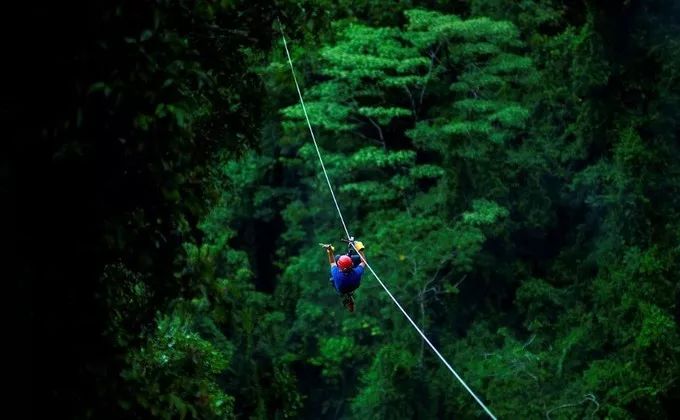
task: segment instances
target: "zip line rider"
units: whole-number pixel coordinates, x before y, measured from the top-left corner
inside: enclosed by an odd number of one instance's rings
[[[364,259],[365,261],[364,247],[363,243],[359,241],[354,241],[352,237],[348,242],[348,250],[347,254],[336,256],[334,254],[334,247],[329,244],[319,244],[326,250],[330,267],[330,272],[331,276],[330,281],[333,286],[342,297],[343,304],[350,312],[354,312],[354,298],[353,293],[360,285],[365,266]],[[354,253],[350,243],[354,243],[354,246],[361,257]]]

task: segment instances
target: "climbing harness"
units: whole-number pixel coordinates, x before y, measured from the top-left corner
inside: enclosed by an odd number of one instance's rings
[[[358,251],[354,244],[354,238],[350,235],[332,187],[308,116],[306,108],[296,76],[281,22],[279,19],[279,24],[284,46],[301,105],[321,166],[337,211],[341,222],[345,231],[348,243],[360,257],[363,262],[398,308],[433,351],[461,384],[475,400],[492,419],[497,420],[494,415],[474,392],[469,387],[459,375],[441,354],[412,319],[382,281],[377,274]]]

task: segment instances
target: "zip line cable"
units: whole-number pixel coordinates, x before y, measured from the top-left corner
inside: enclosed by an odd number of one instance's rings
[[[433,351],[461,384],[475,400],[493,420],[497,420],[494,415],[474,392],[470,388],[430,341],[421,329],[417,325],[403,308],[365,259],[356,249],[353,242],[349,242],[351,246],[359,255],[366,266],[386,292],[398,308]],[[284,46],[303,111],[321,166],[339,216],[348,239],[351,238],[332,187],[324,164],[321,155],[307,112],[298,82],[295,73],[291,57],[288,49],[286,40],[280,20],[279,24]]]
[[[281,30],[284,46],[286,52],[293,77],[307,124],[322,168],[331,194],[341,221],[347,237],[350,238],[351,236],[346,225],[340,209],[324,164],[320,152],[307,112],[306,108],[294,70],[293,65],[280,21],[279,24]]]
[[[486,406],[468,386],[453,368],[441,354],[407,313],[368,263],[355,248],[353,243],[351,243],[352,247],[360,256],[362,260],[395,304],[433,351],[441,360],[468,392],[492,419],[496,420],[496,418]]]

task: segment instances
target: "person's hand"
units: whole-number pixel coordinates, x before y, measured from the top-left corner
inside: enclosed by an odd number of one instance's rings
[[[354,246],[357,252],[363,250],[365,247],[361,241],[355,241],[354,244]]]
[[[336,249],[330,244],[319,243],[320,246],[324,248],[327,252],[329,251],[333,251]]]

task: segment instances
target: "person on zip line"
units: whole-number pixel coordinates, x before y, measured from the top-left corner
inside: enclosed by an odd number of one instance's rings
[[[343,305],[347,308],[348,311],[353,312],[355,307],[354,296],[354,292],[360,285],[365,266],[365,262],[364,246],[362,242],[356,241],[351,237],[348,241],[348,250],[346,254],[335,256],[334,253],[335,248],[330,244],[320,244],[326,251],[330,268],[330,283],[341,296]]]

